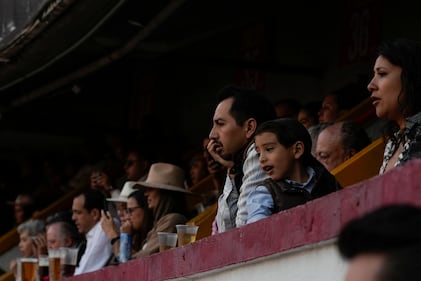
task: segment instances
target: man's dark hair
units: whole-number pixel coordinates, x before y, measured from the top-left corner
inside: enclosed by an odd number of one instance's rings
[[[420,280],[420,267],[419,262],[421,259],[421,248],[420,244],[415,246],[412,246],[390,252],[385,257],[384,263],[381,269],[378,273],[377,278],[380,281],[416,281]]]
[[[271,102],[262,95],[251,89],[242,88],[237,86],[232,85],[228,85],[223,88],[219,93],[218,99],[218,103],[228,98],[232,97],[234,100],[230,109],[230,113],[236,121],[237,125],[242,126],[245,121],[250,118],[254,118],[257,122],[257,126],[265,121],[275,119],[276,115],[274,107]]]
[[[414,281],[419,280],[419,262],[421,259],[421,208],[407,204],[394,204],[381,207],[349,222],[342,229],[339,234],[337,243],[340,254],[347,259],[352,259],[360,255],[367,254],[378,254],[383,255],[384,259],[382,264],[375,276],[374,280],[381,281]]]
[[[369,138],[367,133],[364,128],[354,121],[343,121],[341,129],[341,133],[344,151],[348,151],[353,148],[357,152],[368,146],[371,142],[370,138]]]
[[[346,224],[339,234],[337,245],[342,256],[348,259],[352,259],[358,255],[366,253],[388,253],[401,249],[417,245],[421,245],[421,209],[412,205],[402,204],[390,205],[379,208],[361,217],[355,219]]]
[[[106,198],[102,192],[98,190],[90,189],[88,189],[83,192],[76,197],[82,196],[85,198],[84,207],[86,210],[90,211],[94,209],[98,209],[100,211],[104,209],[104,205],[106,201]]]

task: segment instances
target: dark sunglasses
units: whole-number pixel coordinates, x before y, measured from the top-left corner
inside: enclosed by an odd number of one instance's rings
[[[135,210],[143,207],[137,206],[136,207],[128,208],[126,210],[129,215],[133,215],[132,214],[134,211]]]

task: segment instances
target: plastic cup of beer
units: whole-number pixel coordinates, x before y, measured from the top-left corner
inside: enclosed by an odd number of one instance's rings
[[[61,279],[61,253],[60,249],[50,249],[48,250],[49,262],[49,280],[52,281],[57,281]]]
[[[196,241],[197,229],[198,231],[199,226],[189,225],[176,225],[178,237],[178,246],[181,246],[192,243]]]
[[[47,255],[39,255],[38,260],[38,269],[40,280],[42,280],[42,277],[47,276],[49,276],[49,256]]]
[[[37,280],[38,266],[38,259],[36,258],[20,258],[20,267],[19,265],[21,280],[24,281],[35,281]]]
[[[159,248],[160,252],[170,249],[175,248],[177,243],[177,233],[165,232],[157,232],[158,236]]]
[[[62,247],[60,248],[61,256],[61,277],[64,278],[73,276],[76,267],[77,261],[78,252],[78,248],[72,248]]]
[[[16,261],[16,276],[15,281],[22,281],[22,270],[20,258],[17,258]]]

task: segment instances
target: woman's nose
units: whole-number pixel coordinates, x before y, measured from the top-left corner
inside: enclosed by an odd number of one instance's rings
[[[369,92],[373,92],[376,88],[376,86],[373,80],[374,80],[374,78],[368,83],[367,88]]]

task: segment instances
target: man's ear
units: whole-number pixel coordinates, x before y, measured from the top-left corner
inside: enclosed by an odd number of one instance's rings
[[[339,111],[338,114],[337,119],[341,117],[346,114],[349,110],[343,109]]]
[[[346,160],[350,158],[356,154],[357,153],[356,149],[352,148],[351,147],[348,151],[347,155],[347,159]]]
[[[69,236],[65,236],[67,237],[64,237],[64,243],[65,247],[72,247],[73,245],[72,246],[73,242],[72,240]]]
[[[304,153],[305,149],[304,143],[300,141],[297,141],[293,146],[293,152],[292,150],[295,159],[299,159]]]
[[[95,208],[91,210],[91,213],[92,217],[96,220],[94,221],[99,221],[101,218],[101,214],[100,210],[99,210],[96,208]]]
[[[249,119],[245,121],[244,130],[245,128],[246,134],[247,139],[250,139],[254,134],[256,130],[257,126],[257,121],[253,118],[249,118]]]

